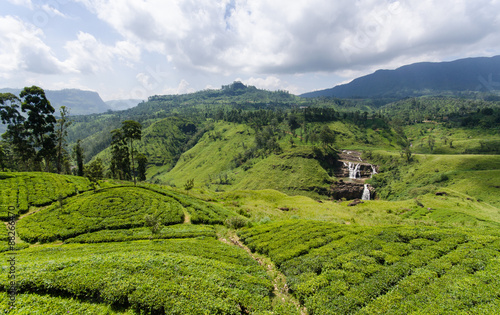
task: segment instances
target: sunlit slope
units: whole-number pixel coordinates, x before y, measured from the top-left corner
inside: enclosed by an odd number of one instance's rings
[[[500,162],[500,155],[415,155],[412,164],[404,165],[394,156],[386,155],[385,161],[381,169],[381,174],[374,176],[372,183],[376,188],[381,187],[379,191],[382,198],[397,199],[413,198],[428,193],[434,193],[443,187],[464,195],[464,198],[471,198],[478,202],[483,202],[500,209]]]

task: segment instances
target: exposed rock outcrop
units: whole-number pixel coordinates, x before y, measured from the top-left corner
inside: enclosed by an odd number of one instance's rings
[[[338,182],[331,186],[330,194],[332,198],[337,200],[344,198],[347,200],[361,199],[363,195],[364,187],[364,183],[348,182],[344,182],[341,178]],[[371,186],[367,186],[368,190],[369,190],[371,195],[371,199],[374,199],[374,194],[375,194],[374,190]]]

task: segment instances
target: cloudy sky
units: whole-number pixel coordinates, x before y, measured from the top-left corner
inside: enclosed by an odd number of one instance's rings
[[[268,90],[284,89],[296,94],[335,86],[379,69],[393,69],[402,65],[422,61],[448,61],[467,57],[500,55],[500,0],[196,0],[0,0],[0,87],[20,88],[36,84],[46,89],[76,88],[97,91],[104,100],[133,98],[144,99],[151,95],[184,93],[209,88],[219,88],[236,80]]]

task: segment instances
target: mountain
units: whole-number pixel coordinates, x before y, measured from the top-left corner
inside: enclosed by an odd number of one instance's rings
[[[468,91],[485,92],[495,92],[500,91],[500,56],[489,57],[467,58],[449,62],[424,62],[403,66],[394,70],[379,70],[371,74],[356,79],[347,84],[339,85],[333,88],[301,94],[302,97],[325,97],[352,98],[358,97],[365,98],[390,97],[401,98],[412,96],[443,94],[455,94]]]
[[[64,89],[62,90],[45,90],[46,96],[55,110],[55,114],[58,115],[60,106],[65,106],[70,109],[70,115],[83,115],[106,112],[111,109],[101,98],[97,92],[80,90],[78,89]],[[0,90],[1,93],[11,93],[18,96],[22,89],[16,89],[6,88]]]
[[[140,99],[123,99],[121,100],[110,100],[105,102],[107,106],[108,106],[113,110],[125,110],[136,106],[140,103],[144,101]]]

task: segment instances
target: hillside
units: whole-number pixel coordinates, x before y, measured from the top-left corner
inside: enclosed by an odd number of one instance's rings
[[[328,89],[301,94],[302,97],[325,97],[352,98],[371,98],[390,97],[398,99],[424,95],[455,95],[461,92],[467,92],[471,91],[478,92],[494,93],[500,91],[500,56],[493,57],[470,58],[447,62],[424,62],[403,66],[394,70],[379,70],[371,74],[355,79],[351,82]]]
[[[58,115],[60,106],[66,106],[70,111],[70,115],[86,115],[96,113],[103,113],[111,109],[101,98],[97,92],[80,90],[78,89],[65,89],[61,90],[45,90],[46,96],[51,103],[52,107],[56,110],[55,114]],[[14,89],[4,88],[0,90],[1,93],[11,93],[18,96],[22,89]]]
[[[351,208],[347,202],[321,201],[302,196],[289,196],[274,190],[241,190],[219,193],[204,189],[195,189],[189,193],[163,185],[145,184],[134,186],[127,182],[100,181],[96,191],[65,193],[84,181],[80,177],[56,175],[44,182],[42,173],[0,173],[1,191],[17,198],[6,200],[11,215],[17,212],[17,200],[30,200],[31,191],[17,188],[19,183],[61,196],[58,200],[30,204],[28,213],[18,217],[16,224],[6,223],[16,231],[8,246],[1,247],[2,268],[7,268],[13,252],[8,250],[15,244],[16,280],[18,284],[15,314],[25,314],[47,310],[54,314],[78,313],[100,314],[203,314],[207,312],[225,314],[340,314],[405,313],[422,310],[421,300],[426,300],[426,310],[445,310],[451,308],[475,314],[495,314],[499,305],[500,211],[480,202],[465,200],[464,195],[448,189],[446,196],[430,194],[414,199],[395,201],[371,200]],[[6,278],[0,284],[0,305],[8,308],[10,282]],[[151,213],[160,219],[160,228],[156,233],[146,223]],[[426,211],[418,205],[424,203]]]

